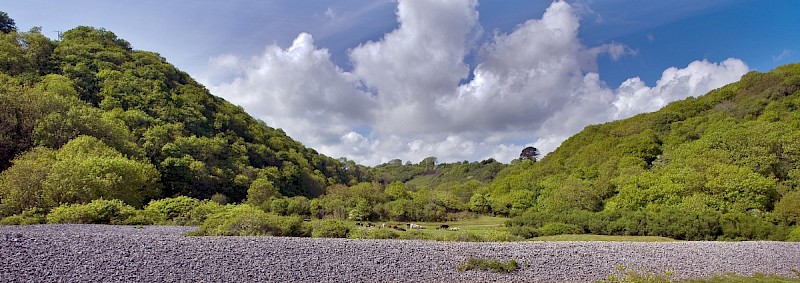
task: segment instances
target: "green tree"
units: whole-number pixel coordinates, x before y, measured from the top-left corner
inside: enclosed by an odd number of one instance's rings
[[[259,207],[269,200],[274,197],[280,197],[278,190],[273,184],[272,182],[267,180],[263,178],[260,178],[253,181],[250,186],[247,193],[247,202],[254,206]]]
[[[159,175],[155,167],[148,163],[130,160],[98,139],[87,136],[81,136],[69,142],[56,153],[57,159],[43,183],[44,189],[43,195],[50,207],[67,203],[84,203],[98,198],[119,199],[130,205],[141,208],[146,198],[157,196]]]
[[[789,226],[800,223],[800,191],[791,191],[783,195],[780,199],[775,205],[774,211],[785,224]]]
[[[11,18],[9,16],[6,12],[0,11],[0,32],[5,33],[6,33],[16,32],[16,26],[14,20]]]
[[[486,213],[490,211],[492,206],[491,207],[491,203],[485,196],[481,194],[474,194],[470,199],[469,203],[469,207],[470,211],[472,211],[480,213]]]
[[[56,152],[52,149],[41,147],[36,147],[22,154],[13,160],[13,166],[0,173],[0,216],[5,216],[19,213],[25,210],[36,208],[43,208],[48,207],[44,194],[45,189],[43,184],[56,160]]]
[[[535,162],[540,154],[538,149],[534,147],[530,146],[528,146],[521,151],[520,155],[519,160],[530,160]]]

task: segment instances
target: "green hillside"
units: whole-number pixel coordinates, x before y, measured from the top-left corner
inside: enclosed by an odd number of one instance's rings
[[[739,81],[702,96],[672,103],[658,111],[600,125],[589,126],[563,143],[560,147],[537,163],[512,166],[501,172],[491,185],[489,195],[496,196],[525,192],[534,196],[527,207],[519,207],[512,222],[520,233],[530,236],[546,225],[576,228],[581,233],[667,236],[680,239],[785,239],[789,227],[800,221],[800,93],[800,64],[781,66],[767,73],[749,72]]]
[[[786,65],[766,73],[749,72],[741,80],[700,97],[674,102],[658,111],[586,128],[563,143],[558,149],[537,161],[534,147],[509,166],[490,159],[479,162],[438,163],[434,156],[415,164],[397,159],[368,169],[350,160],[325,157],[248,114],[213,94],[157,54],[133,49],[130,43],[101,28],[78,27],[64,33],[58,41],[49,40],[36,29],[20,33],[10,22],[0,22],[0,183],[0,218],[1,223],[55,223],[202,224],[207,234],[310,235],[309,224],[317,233],[363,237],[413,237],[420,233],[376,233],[368,227],[354,228],[356,221],[398,224],[415,221],[434,223],[485,216],[508,217],[508,224],[490,239],[513,239],[564,234],[588,234],[666,237],[691,240],[800,239],[800,103],[800,64]],[[312,225],[302,221],[309,218],[325,219]],[[456,238],[471,239],[474,235],[463,232]]]
[[[218,200],[243,201],[250,187],[273,188],[285,196],[315,197],[323,193],[326,186],[360,181],[338,160],[319,154],[287,136],[282,130],[272,128],[248,115],[244,110],[210,94],[208,90],[155,53],[133,49],[129,43],[106,30],[82,26],[63,33],[60,40],[52,41],[35,29],[28,32],[17,32],[12,21],[10,29],[0,35],[0,181],[0,215],[14,214],[26,209],[53,207],[63,203],[81,203],[98,198],[118,198],[139,207],[151,199],[184,195],[202,199],[214,196]]]

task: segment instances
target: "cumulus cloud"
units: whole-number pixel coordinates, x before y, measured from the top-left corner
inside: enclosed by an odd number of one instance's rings
[[[666,69],[662,74],[655,87],[648,87],[638,78],[631,78],[622,83],[617,90],[617,96],[613,104],[615,108],[613,119],[626,118],[642,112],[651,112],[659,109],[670,102],[690,97],[697,97],[726,84],[740,79],[749,69],[745,63],[738,59],[728,59],[720,63],[712,63],[705,60],[692,62],[686,68],[680,69],[673,67]]]
[[[372,165],[398,158],[415,162],[432,155],[445,162],[493,158],[506,162],[517,157],[524,146],[533,145],[548,153],[565,139],[588,125],[628,117],[643,112],[654,111],[672,101],[698,95],[738,79],[749,69],[741,60],[729,59],[720,63],[696,61],[683,68],[667,68],[655,86],[650,87],[638,78],[628,79],[615,89],[605,85],[597,71],[597,57],[606,54],[616,61],[624,56],[635,56],[636,51],[620,43],[610,43],[592,47],[583,46],[578,37],[580,21],[574,8],[564,1],[553,2],[540,19],[532,19],[519,25],[510,33],[485,36],[478,22],[477,1],[437,0],[420,1],[400,0],[397,11],[398,28],[377,41],[363,43],[349,52],[352,70],[346,71],[332,63],[328,50],[315,46],[311,34],[300,34],[287,49],[269,45],[262,54],[248,59],[226,54],[211,60],[216,79],[208,79],[212,92],[242,106],[250,113],[272,126],[282,128],[291,136],[327,155],[347,158]],[[467,66],[464,58],[475,53],[480,59],[476,66]]]

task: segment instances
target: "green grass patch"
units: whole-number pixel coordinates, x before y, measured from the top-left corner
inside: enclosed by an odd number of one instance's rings
[[[472,218],[455,221],[439,222],[374,222],[375,227],[359,227],[348,236],[352,238],[377,238],[382,239],[389,238],[396,239],[449,241],[476,242],[496,242],[519,241],[523,240],[523,238],[511,234],[504,225],[507,218],[486,216]],[[405,224],[412,223],[417,225],[421,225],[424,229],[409,229]],[[392,226],[399,226],[407,231],[402,231],[389,228]],[[439,228],[446,224],[448,228]],[[450,230],[450,228],[457,228],[457,231]],[[383,232],[380,230],[388,230],[392,232]],[[385,228],[380,228],[383,223]]]
[[[678,240],[664,237],[652,236],[623,236],[603,235],[581,234],[570,234],[566,235],[542,236],[529,239],[532,241],[597,241],[620,242],[673,242]]]
[[[464,261],[460,263],[457,267],[457,271],[479,270],[488,271],[499,273],[509,273],[519,269],[517,262],[513,259],[506,261],[502,261],[497,259],[493,259],[479,258],[469,257]]]
[[[682,281],[680,282],[693,283],[714,283],[721,282],[719,283],[728,282],[751,283],[777,283],[800,282],[800,276],[797,275],[793,278],[775,275],[756,274],[751,276],[746,276],[731,274],[725,275],[718,275],[710,278],[698,279],[693,279]]]
[[[671,282],[694,283],[715,283],[719,282],[756,283],[777,283],[800,282],[800,272],[796,269],[792,269],[793,277],[780,276],[773,274],[769,275],[757,273],[749,276],[734,274],[728,274],[718,275],[708,278],[697,278],[678,280],[674,279],[675,274],[670,271],[661,273],[650,271],[646,266],[642,266],[639,270],[629,267],[621,266],[617,266],[617,272],[607,276],[605,280],[598,281],[605,283],[658,283]]]

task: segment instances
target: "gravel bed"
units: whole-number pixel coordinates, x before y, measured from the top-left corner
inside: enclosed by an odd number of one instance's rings
[[[0,226],[0,282],[323,282],[592,282],[603,279],[620,265],[639,267],[646,266],[653,272],[673,271],[679,277],[705,277],[718,273],[733,272],[738,274],[771,273],[791,275],[791,268],[800,268],[800,243],[766,242],[684,242],[662,243],[602,242],[549,242],[471,243],[420,241],[327,239],[263,237],[188,237],[182,235],[194,227],[150,226],[141,227],[96,225],[35,225],[31,226]],[[458,272],[456,266],[468,257],[496,258],[503,260],[515,259],[522,268],[510,274],[476,271]]]

